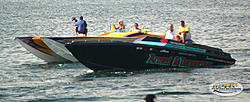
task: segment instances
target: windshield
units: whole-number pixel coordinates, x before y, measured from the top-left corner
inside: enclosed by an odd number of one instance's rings
[[[114,32],[119,32],[124,33],[125,32],[129,32],[129,29],[119,29]]]

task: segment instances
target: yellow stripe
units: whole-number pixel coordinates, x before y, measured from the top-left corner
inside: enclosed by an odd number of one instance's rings
[[[34,42],[40,46],[45,47],[43,48],[36,48],[39,50],[51,55],[53,54],[53,51],[42,41],[40,37],[34,37],[32,38]],[[47,49],[44,49],[45,48]]]

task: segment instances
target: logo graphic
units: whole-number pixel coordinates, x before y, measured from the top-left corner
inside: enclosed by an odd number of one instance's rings
[[[216,82],[210,85],[210,91],[215,94],[222,96],[231,96],[236,95],[242,92],[243,88],[243,87],[240,83],[233,81],[218,81],[220,82]]]

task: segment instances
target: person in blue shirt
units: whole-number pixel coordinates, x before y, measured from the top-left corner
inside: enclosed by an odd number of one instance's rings
[[[88,32],[87,25],[87,24],[85,20],[83,20],[83,16],[80,16],[80,19],[77,23],[75,19],[74,25],[76,34],[76,37],[78,32],[79,34],[80,35],[85,34],[86,37],[87,35],[87,30]]]

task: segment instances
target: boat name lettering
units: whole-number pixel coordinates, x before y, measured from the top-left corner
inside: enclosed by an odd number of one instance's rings
[[[211,66],[212,64],[212,62],[200,61],[192,60],[188,60],[184,57],[179,58],[178,56],[174,58],[176,59],[175,60],[178,62],[179,59],[179,63],[178,66],[181,67],[196,67]],[[177,63],[173,63],[173,66],[177,66]]]
[[[149,54],[149,58],[147,59],[146,63],[152,64],[165,65],[169,66],[172,62],[172,66],[185,67],[197,67],[210,66],[214,63],[211,62],[203,61],[189,60],[184,57],[179,57],[177,56],[173,58],[173,56],[165,57],[155,56],[155,54]]]
[[[149,57],[146,63],[154,64],[165,65],[170,65],[171,63],[171,61],[173,57],[172,56],[168,57],[160,57],[156,56],[153,54],[149,54]]]

